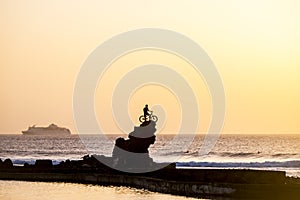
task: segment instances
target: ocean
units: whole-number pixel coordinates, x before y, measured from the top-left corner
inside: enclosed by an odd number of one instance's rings
[[[155,144],[150,147],[150,155],[156,162],[167,162],[176,160],[176,164],[178,168],[213,168],[246,169],[277,170],[285,171],[287,176],[300,177],[300,134],[290,135],[283,134],[265,135],[229,134],[221,135],[216,144],[209,154],[204,156],[199,156],[199,150],[205,135],[196,135],[193,142],[187,147],[183,148],[184,139],[173,142],[174,135],[159,135],[158,133]],[[57,164],[63,160],[69,159],[72,160],[81,159],[84,155],[91,154],[98,154],[111,156],[115,139],[121,136],[126,138],[126,135],[106,135],[108,139],[98,142],[98,135],[84,135],[85,145],[78,135],[56,136],[46,136],[14,135],[8,134],[6,135],[0,135],[0,158],[3,160],[7,158],[11,159],[15,165],[22,165],[26,162],[33,165],[36,159],[49,159],[53,160],[53,164]],[[4,190],[3,188],[9,189],[14,188],[10,185],[21,184],[18,181],[14,182],[0,181],[0,196]],[[119,189],[114,188],[112,192],[110,187],[106,187],[98,186],[98,191],[105,190],[113,193],[109,195],[116,195],[114,192]],[[128,192],[129,197],[134,194],[132,199],[140,199],[139,191],[136,193],[132,192]],[[65,185],[60,187],[74,187],[81,190],[86,190],[85,186]],[[152,194],[150,195],[160,195],[146,192],[142,195]],[[84,146],[89,143],[89,150]],[[27,187],[23,182],[21,187]],[[49,183],[50,187],[54,186]],[[135,189],[127,189],[130,191]]]
[[[173,142],[174,135],[157,135],[155,144],[150,147],[150,155],[156,162],[164,162],[173,161],[177,158],[177,167],[217,168],[235,168],[258,169],[279,170],[286,171],[288,176],[300,177],[300,135],[249,135],[235,134],[229,135],[225,134],[220,136],[215,146],[208,155],[200,157],[198,152],[205,135],[196,135],[191,145],[187,148],[182,147],[181,141]],[[108,141],[97,141],[98,135],[88,135],[84,136],[84,141],[88,141],[89,145],[89,151],[85,146],[78,135],[56,136],[8,135],[0,135],[0,158],[3,160],[7,158],[11,158],[15,165],[22,165],[26,162],[33,165],[36,159],[49,159],[53,160],[53,164],[57,164],[62,161],[68,159],[72,160],[81,159],[84,155],[91,154],[99,154],[108,156],[112,156],[113,144],[115,139],[121,136],[126,138],[126,135],[107,135]],[[185,141],[183,137],[182,143]]]

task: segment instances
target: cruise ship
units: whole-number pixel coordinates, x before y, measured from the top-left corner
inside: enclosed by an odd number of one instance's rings
[[[66,128],[60,127],[54,124],[51,124],[47,127],[37,127],[34,125],[29,127],[26,131],[22,131],[23,134],[26,135],[67,135],[71,134],[70,130]]]

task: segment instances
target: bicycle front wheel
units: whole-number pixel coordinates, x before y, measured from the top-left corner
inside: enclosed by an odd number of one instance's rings
[[[158,121],[158,117],[154,115],[153,115],[151,119],[152,121],[157,122]]]

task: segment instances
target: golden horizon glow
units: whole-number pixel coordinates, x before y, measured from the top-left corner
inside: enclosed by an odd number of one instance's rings
[[[53,123],[70,128],[72,132],[77,133],[73,118],[72,101],[73,89],[76,78],[82,64],[93,49],[106,40],[117,34],[138,28],[151,27],[169,29],[186,35],[203,47],[214,62],[223,80],[226,97],[226,116],[223,133],[300,133],[300,86],[299,82],[300,72],[300,12],[300,2],[293,0],[240,1],[236,0],[220,1],[216,0],[206,1],[199,0],[183,2],[169,0],[145,2],[135,1],[128,2],[80,1],[14,1],[2,0],[0,4],[0,89],[1,93],[0,108],[0,133],[19,133],[31,124],[46,125]],[[211,104],[208,91],[203,80],[196,78],[187,63],[175,56],[165,52],[143,51],[126,55],[115,62],[106,76],[111,82],[105,90],[109,93],[111,88],[122,75],[135,66],[154,62],[167,65],[175,69],[188,79],[196,92],[204,117],[200,119],[199,132],[205,132],[209,124],[211,112]],[[166,126],[166,132],[177,130],[179,117],[178,104],[173,102],[174,97],[162,88],[149,88],[143,88],[151,91],[151,95],[155,95],[155,89],[164,94],[160,96],[159,102],[164,103],[172,101],[165,111],[172,113],[172,118]],[[131,117],[134,118],[140,111],[143,104],[135,108],[133,102],[144,102],[142,89],[133,96],[129,103]],[[102,94],[97,90],[95,95],[96,101],[95,107],[98,116],[108,112],[107,108],[102,108],[98,101]],[[105,122],[105,130],[110,132],[118,131],[109,114]],[[125,68],[120,71],[116,70],[125,64]],[[107,103],[110,100],[103,97]],[[151,104],[156,103],[151,99]]]

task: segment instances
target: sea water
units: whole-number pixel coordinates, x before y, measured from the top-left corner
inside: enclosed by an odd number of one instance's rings
[[[199,156],[199,150],[204,139],[205,135],[196,135],[192,142],[188,146],[184,136],[179,140],[173,135],[157,135],[155,144],[149,148],[150,156],[157,162],[176,162],[178,167],[217,168],[234,168],[257,169],[279,170],[286,171],[288,176],[300,177],[300,134],[290,135],[265,135],[225,134],[220,136],[212,150],[207,155]],[[98,135],[85,135],[83,139],[77,135],[57,136],[8,135],[0,135],[0,158],[3,160],[7,158],[11,158],[15,165],[22,165],[26,162],[33,165],[36,159],[49,159],[53,160],[53,164],[57,164],[63,160],[69,159],[71,160],[82,159],[83,156],[89,154],[98,154],[111,156],[115,139],[121,136],[126,138],[126,135],[107,135],[107,139],[99,141]],[[185,137],[190,139],[190,135]]]
[[[191,137],[188,135],[176,139],[175,135],[159,135],[158,133],[155,144],[150,147],[150,156],[157,162],[176,162],[177,168],[217,168],[240,169],[278,170],[285,171],[288,176],[300,177],[300,134],[288,135],[284,134],[264,135],[228,134],[221,135],[214,147],[207,155],[199,156],[199,150],[206,135],[196,135],[189,144]],[[79,137],[78,135],[56,136],[48,136],[14,135],[9,134],[5,135],[0,135],[0,157],[2,161],[7,158],[11,158],[15,165],[22,165],[26,162],[33,165],[36,159],[49,159],[53,160],[53,164],[57,164],[63,160],[69,159],[72,160],[81,159],[84,155],[91,154],[98,154],[111,156],[115,139],[121,136],[126,138],[126,135],[106,135],[105,139],[96,135],[86,135]],[[121,197],[119,193],[133,199],[160,199],[160,194],[147,192],[128,188],[93,186],[87,186],[79,184],[47,183],[37,183],[17,181],[8,182],[6,181],[0,181],[0,198],[10,196],[14,190],[19,191],[19,187],[34,194],[31,195],[41,195],[38,193],[46,190],[40,188],[53,188],[54,195],[58,193],[67,199],[74,199],[71,194],[64,194],[63,190],[70,191],[75,190],[88,192],[95,191],[95,196],[107,194],[111,199]],[[18,198],[3,198],[6,199],[26,199],[26,197],[18,196]],[[171,194],[163,199],[172,198]]]

